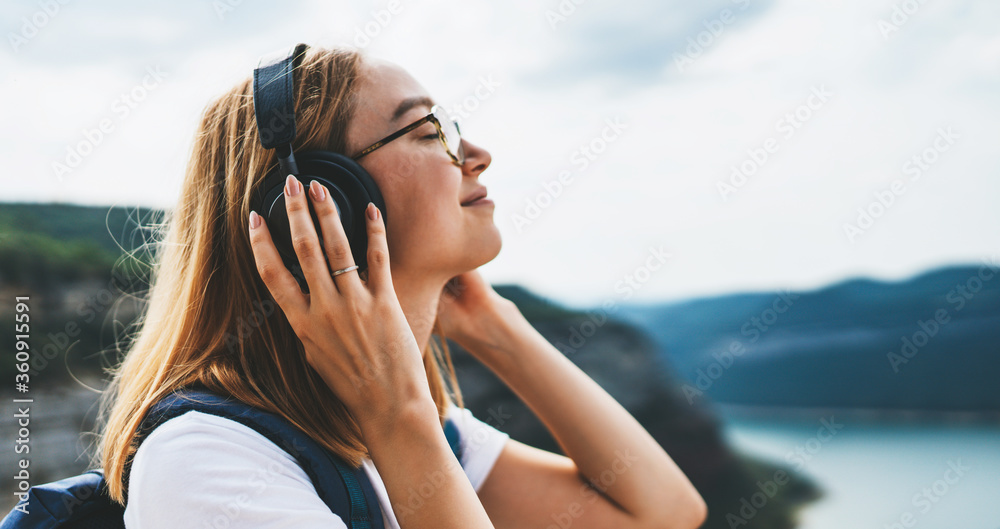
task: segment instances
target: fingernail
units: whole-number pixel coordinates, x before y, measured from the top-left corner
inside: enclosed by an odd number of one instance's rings
[[[369,219],[373,220],[377,220],[377,209],[372,202],[369,202],[367,208],[366,206],[366,211]]]
[[[298,194],[301,189],[301,185],[298,181],[294,176],[290,174],[286,179],[286,183],[284,188],[286,195],[290,196],[294,196]]]
[[[322,185],[317,181],[314,180],[310,182],[310,191],[315,201],[323,201],[325,198],[325,191]]]
[[[254,229],[259,227],[261,220],[259,215],[252,209],[249,217],[250,229]]]

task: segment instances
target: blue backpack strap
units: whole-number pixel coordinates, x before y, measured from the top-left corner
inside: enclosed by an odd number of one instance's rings
[[[460,464],[462,463],[462,448],[460,440],[460,434],[457,426],[451,418],[448,418],[444,425],[444,431],[447,439],[452,450]]]
[[[224,417],[250,427],[292,455],[310,478],[318,494],[334,513],[342,516],[350,529],[384,529],[378,498],[363,468],[352,468],[314,441],[307,435],[280,416],[249,406],[237,400],[227,398],[198,388],[183,388],[175,391],[161,400],[149,410],[137,433],[138,443],[157,426],[170,419],[192,410]],[[124,481],[127,502],[128,473],[131,465],[131,459],[126,465]]]
[[[62,527],[91,527],[105,529],[124,529],[124,509],[106,495],[106,489],[101,470],[90,470],[84,473],[53,482],[33,486],[29,489],[27,501],[22,510],[16,507],[0,521],[0,529],[52,529]],[[86,520],[86,524],[76,524],[81,520]]]

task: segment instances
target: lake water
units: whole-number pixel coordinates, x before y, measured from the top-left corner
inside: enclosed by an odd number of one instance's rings
[[[720,410],[725,421],[725,435],[737,449],[800,469],[825,491],[824,497],[801,511],[801,529],[887,528],[956,529],[1000,529],[1000,422],[992,421],[975,423],[887,421],[836,411],[798,413],[790,416],[775,416],[731,408]]]

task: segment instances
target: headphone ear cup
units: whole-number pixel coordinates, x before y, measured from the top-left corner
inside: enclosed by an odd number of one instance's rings
[[[296,176],[306,187],[313,179],[325,186],[329,192],[328,199],[334,202],[355,263],[359,273],[367,270],[367,256],[368,236],[365,209],[369,202],[373,202],[383,215],[383,222],[387,222],[387,211],[382,193],[369,173],[355,161],[345,155],[328,151],[308,151],[295,154],[299,171]],[[283,191],[286,175],[281,175],[279,169],[275,168],[265,176],[264,183],[255,195],[252,206],[265,220],[274,243],[286,266],[296,279],[304,292],[310,292],[307,285],[292,244]],[[310,199],[308,198],[310,215],[319,236],[322,230]],[[326,257],[325,246],[321,235],[319,241]]]

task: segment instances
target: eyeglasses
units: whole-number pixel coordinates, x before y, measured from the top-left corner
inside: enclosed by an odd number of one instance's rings
[[[375,150],[411,131],[429,121],[436,126],[438,139],[443,143],[453,163],[459,166],[463,165],[465,161],[465,154],[461,139],[461,135],[457,120],[450,117],[444,108],[439,105],[434,105],[429,114],[392,134],[376,142],[353,157],[353,159],[357,160]]]

